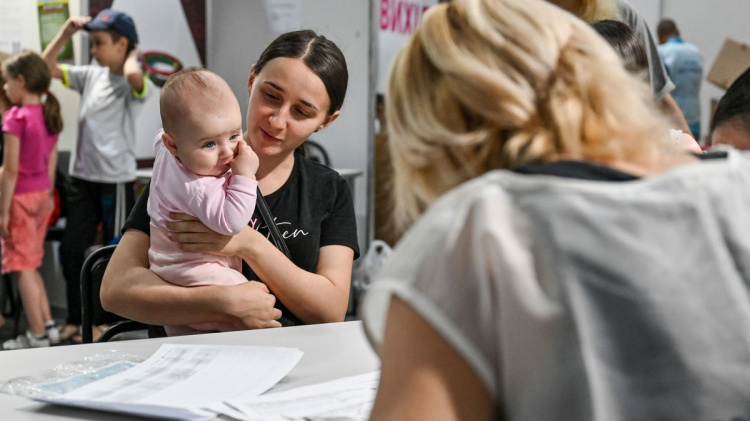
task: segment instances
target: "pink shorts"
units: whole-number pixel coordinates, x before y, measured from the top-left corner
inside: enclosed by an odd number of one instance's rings
[[[47,233],[49,217],[53,207],[48,191],[38,191],[13,196],[10,210],[7,236],[0,238],[0,245],[2,249],[2,274],[36,269],[41,266],[44,251],[43,244]]]

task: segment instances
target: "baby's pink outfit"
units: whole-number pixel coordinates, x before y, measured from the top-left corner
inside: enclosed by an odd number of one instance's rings
[[[256,202],[257,181],[240,175],[233,175],[230,171],[219,177],[197,175],[185,168],[181,162],[167,150],[161,139],[163,133],[161,129],[154,140],[155,159],[147,208],[150,219],[150,248],[148,252],[151,270],[168,282],[187,287],[210,285],[235,285],[248,281],[241,273],[241,258],[220,256],[214,254],[185,252],[181,250],[179,244],[169,239],[167,223],[172,221],[169,216],[170,212],[184,213],[196,217],[211,230],[227,235],[237,234],[247,226],[252,217]],[[200,331],[231,330],[229,326],[213,323],[188,326],[166,326],[169,335],[195,333],[192,329]]]

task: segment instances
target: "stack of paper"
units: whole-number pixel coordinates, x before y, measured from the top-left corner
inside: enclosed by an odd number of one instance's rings
[[[157,352],[144,362],[112,376],[79,387],[55,397],[40,397],[35,399],[45,402],[146,416],[180,420],[201,420],[213,418],[227,409],[223,402],[229,399],[255,397],[266,391],[284,377],[301,360],[302,352],[294,348],[238,346],[182,345],[164,344]],[[77,380],[68,380],[40,386],[46,390],[65,389]]]
[[[288,391],[256,397],[248,397],[227,400],[227,404],[237,409],[245,415],[242,419],[248,421],[279,421],[325,419],[368,419],[376,396],[380,373],[376,371],[368,374],[344,378],[324,383],[302,387]],[[237,415],[228,414],[238,419]]]

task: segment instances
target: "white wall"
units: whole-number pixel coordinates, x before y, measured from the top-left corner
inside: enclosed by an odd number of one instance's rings
[[[299,0],[300,14],[299,29],[312,29],[330,39],[339,46],[346,58],[349,74],[347,95],[339,118],[323,131],[314,134],[312,138],[322,144],[329,153],[334,167],[362,170],[363,174],[355,181],[355,209],[361,246],[365,244],[369,235],[368,208],[367,203],[371,193],[367,175],[370,167],[372,130],[374,126],[373,71],[371,67],[371,47],[370,2],[362,0]],[[242,106],[243,116],[247,107],[247,80],[250,68],[265,47],[281,33],[272,30],[268,20],[267,3],[263,1],[229,0],[208,0],[207,5],[207,67],[222,76],[233,89]]]
[[[112,8],[128,13],[134,20],[139,38],[139,48],[142,52],[151,51],[161,51],[166,52],[178,58],[184,66],[202,66],[201,61],[180,2],[176,0],[161,0],[157,2],[150,0],[114,0]],[[153,86],[157,89],[146,101],[138,117],[136,128],[136,158],[153,158],[153,139],[161,125],[159,105],[160,88]]]
[[[660,19],[663,0],[626,0],[626,3],[630,4],[634,9],[638,10],[639,14],[645,19],[650,28],[654,31]]]
[[[11,40],[20,42],[20,48],[33,50],[41,54],[40,47],[39,24],[37,8],[37,3],[24,0],[1,0],[0,5],[0,26],[0,44],[5,53],[15,53],[6,41]],[[58,146],[60,150],[71,150],[75,144],[77,120],[77,113],[79,105],[79,95],[62,86],[59,80],[53,80],[51,90],[61,103],[61,109],[65,128],[60,134]],[[80,64],[80,58],[81,42],[80,35],[76,34],[73,39],[74,53],[76,64]],[[81,14],[81,0],[69,0],[69,12],[71,16]]]
[[[724,41],[728,37],[738,41],[750,44],[750,25],[747,20],[750,15],[750,3],[746,0],[662,0],[662,16],[675,20],[685,40],[696,45],[703,53],[705,64],[705,73],[708,74],[710,68],[718,54]],[[711,98],[720,98],[724,91],[704,79],[701,94],[702,118],[702,128],[704,135],[708,129]]]

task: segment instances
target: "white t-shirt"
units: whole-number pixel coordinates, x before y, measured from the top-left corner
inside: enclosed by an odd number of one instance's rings
[[[121,183],[135,180],[136,162],[135,150],[136,146],[135,131],[137,117],[147,98],[155,89],[153,84],[144,74],[144,91],[137,95],[129,84],[124,76],[110,73],[107,67],[90,65],[82,66],[60,65],[63,72],[63,84],[81,94],[80,107],[78,118],[78,134],[74,157],[71,161],[70,174],[75,177],[90,181],[106,183]]]
[[[502,419],[519,420],[569,419],[574,420],[727,420],[750,415],[750,187],[750,157],[731,150],[728,158],[685,165],[654,177],[619,182],[595,181],[495,171],[452,190],[432,206],[399,243],[379,277],[366,295],[360,313],[376,350],[382,342],[390,297],[396,294],[432,326],[473,368],[503,412]]]

